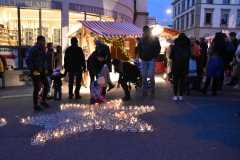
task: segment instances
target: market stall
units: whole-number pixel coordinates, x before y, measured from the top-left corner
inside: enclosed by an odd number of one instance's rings
[[[154,25],[152,26],[151,27],[152,31],[152,35],[158,37],[161,45],[161,53],[157,59],[156,64],[156,73],[158,74],[162,74],[166,72],[167,72],[167,57],[169,56],[167,56],[169,48],[169,47],[174,40],[178,36],[179,32],[173,29],[166,27],[158,25]]]
[[[141,36],[142,34],[142,30],[133,24],[131,23],[112,22],[92,21],[81,21],[82,27],[75,33],[78,38],[79,38],[81,46],[84,50],[86,55],[86,57],[92,53],[94,51],[95,47],[94,41],[97,39],[100,40],[105,43],[109,46],[111,50],[111,54],[112,58],[116,58],[124,60],[128,60],[136,57],[135,51],[137,43],[136,38]]]

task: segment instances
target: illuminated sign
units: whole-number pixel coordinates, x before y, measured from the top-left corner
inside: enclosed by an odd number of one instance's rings
[[[16,6],[23,7],[41,8],[51,8],[60,9],[61,7],[61,2],[57,1],[47,0],[0,0],[0,5]]]

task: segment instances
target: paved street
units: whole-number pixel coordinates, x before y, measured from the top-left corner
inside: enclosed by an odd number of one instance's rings
[[[32,88],[26,87],[8,89],[5,91],[0,90],[0,117],[6,118],[9,123],[5,126],[0,128],[0,160],[97,160],[239,160],[240,154],[240,117],[235,114],[240,111],[240,91],[235,91],[228,89],[218,97],[205,97],[195,92],[182,103],[176,103],[171,101],[171,92],[170,87],[165,84],[159,84],[157,90],[157,95],[155,99],[147,98],[142,98],[138,95],[134,96],[133,101],[125,105],[136,104],[136,105],[147,104],[154,105],[157,111],[143,115],[141,118],[154,126],[154,133],[131,133],[113,132],[101,130],[82,133],[58,140],[49,141],[43,146],[31,146],[31,137],[36,133],[42,129],[39,127],[19,124],[19,118],[38,114],[32,112],[31,100],[30,93]],[[50,113],[57,112],[60,103],[50,101],[52,108],[45,112]],[[117,88],[110,94],[110,98],[113,99],[123,95]],[[85,95],[83,100],[78,103],[87,103],[89,96]]]

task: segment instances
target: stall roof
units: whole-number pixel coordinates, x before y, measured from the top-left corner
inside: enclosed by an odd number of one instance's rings
[[[82,25],[90,30],[95,33],[103,36],[110,37],[127,36],[133,36],[138,37],[142,36],[142,30],[133,24],[131,23],[113,22],[92,21],[91,21],[81,21]]]

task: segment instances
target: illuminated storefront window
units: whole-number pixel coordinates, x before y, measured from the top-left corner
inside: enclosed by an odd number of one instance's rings
[[[39,10],[26,9],[22,9],[20,10],[21,20],[21,37],[22,45],[33,45],[37,36],[38,36],[40,32],[39,27]]]
[[[86,20],[89,21],[99,21],[100,20],[100,16],[95,14],[87,14],[86,16]]]
[[[101,21],[105,21],[103,22],[108,21],[114,22],[115,21],[113,17],[107,16],[103,16],[102,14],[101,19]]]
[[[61,11],[59,10],[42,10],[42,35],[46,37],[47,42],[53,42],[54,45],[60,45],[61,43]],[[49,16],[50,15],[52,16]]]
[[[17,8],[0,7],[0,45],[3,46],[15,46],[17,45],[18,37],[17,39],[18,35],[17,29],[18,25],[17,18]]]

